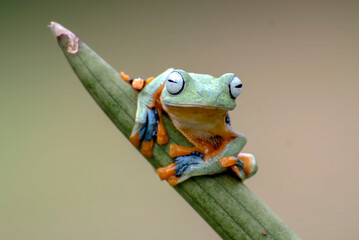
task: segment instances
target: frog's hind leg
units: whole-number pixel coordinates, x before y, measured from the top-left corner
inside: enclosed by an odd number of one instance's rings
[[[170,185],[173,186],[186,180],[191,177],[195,176],[216,174],[225,171],[229,167],[233,170],[242,181],[250,177],[255,174],[257,170],[257,166],[255,158],[252,154],[244,153],[239,154],[235,157],[231,156],[227,157],[207,159],[206,161],[203,161],[203,155],[195,152],[190,155],[185,156],[181,156],[174,159],[174,163],[162,169],[165,169],[167,174],[162,180],[167,179]],[[161,168],[156,171],[161,176],[159,172],[162,171]]]

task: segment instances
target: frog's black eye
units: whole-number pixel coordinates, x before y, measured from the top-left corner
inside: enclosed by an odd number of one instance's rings
[[[239,96],[242,90],[242,83],[240,79],[238,77],[234,76],[230,84],[229,85],[229,93],[232,99],[234,99]]]
[[[166,86],[167,91],[171,94],[174,95],[178,94],[183,90],[185,82],[182,76],[179,72],[173,71],[168,77],[165,84]]]

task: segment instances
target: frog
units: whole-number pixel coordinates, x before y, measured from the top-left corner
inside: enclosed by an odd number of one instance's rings
[[[160,180],[167,180],[170,185],[174,186],[196,176],[218,174],[230,169],[243,181],[257,173],[257,163],[253,154],[240,152],[247,141],[245,136],[232,129],[229,114],[236,106],[236,99],[241,94],[243,86],[242,81],[233,73],[226,73],[219,77],[215,77],[208,74],[189,73],[180,69],[170,68],[156,77],[152,77],[145,80],[141,78],[132,78],[124,72],[120,72],[121,78],[131,84],[133,88],[139,91],[134,127],[130,136],[131,143],[140,150],[143,155],[149,158],[153,157],[153,146],[155,142],[160,145],[168,144],[169,140],[163,120],[163,114],[167,115],[176,128],[194,147],[187,147],[174,144],[170,144],[168,154],[174,161],[167,166],[161,167],[156,170]]]

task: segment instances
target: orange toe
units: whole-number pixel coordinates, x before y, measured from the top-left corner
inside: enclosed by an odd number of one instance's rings
[[[221,164],[223,167],[227,167],[235,165],[238,161],[238,158],[231,156],[227,157],[224,157],[219,160]]]
[[[165,180],[167,176],[167,172],[165,168],[159,168],[157,169],[156,170],[156,171],[158,175],[161,180]]]
[[[156,171],[159,176],[161,180],[165,180],[170,178],[170,177],[174,176],[175,172],[176,172],[175,168],[176,164],[174,163],[171,164],[165,167],[160,168],[159,167]]]
[[[124,72],[120,72],[120,75],[122,79],[128,82],[130,82],[130,78],[129,75],[125,74]]]
[[[167,134],[165,135],[157,135],[157,143],[161,145],[167,144],[169,141],[169,136],[168,138]]]
[[[168,183],[172,186],[174,186],[178,184],[178,180],[179,178],[175,176],[170,176],[172,177],[168,178]]]
[[[152,158],[153,156],[153,150],[152,152],[153,144],[154,143],[153,140],[148,141],[150,142],[144,141],[142,142],[141,151],[142,154],[146,157]]]
[[[173,158],[181,156],[189,155],[197,150],[196,148],[191,148],[180,146],[176,144],[171,144],[169,148],[169,155],[172,159]]]
[[[145,85],[146,86],[155,79],[153,78],[155,77],[151,77],[147,79],[146,78]]]
[[[140,145],[140,137],[139,133],[136,133],[136,134],[130,137],[130,141],[135,147],[139,147]]]
[[[135,78],[137,79],[134,79],[132,83],[132,87],[137,90],[141,90],[144,86],[144,80],[140,78]]]
[[[234,165],[235,166],[231,166],[231,169],[239,176],[240,175],[240,171],[238,167]]]

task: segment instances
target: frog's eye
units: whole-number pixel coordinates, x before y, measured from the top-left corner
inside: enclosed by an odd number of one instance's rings
[[[238,77],[234,76],[234,77],[229,85],[229,92],[232,99],[234,99],[239,96],[242,90],[242,83],[240,79]]]
[[[166,81],[166,88],[169,93],[174,95],[178,94],[183,90],[185,82],[182,76],[179,72],[173,71],[168,77]]]

